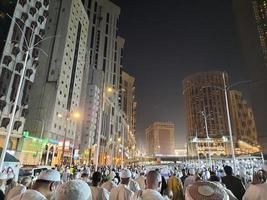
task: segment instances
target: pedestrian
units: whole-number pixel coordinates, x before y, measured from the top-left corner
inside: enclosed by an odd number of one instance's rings
[[[34,184],[33,183],[32,189],[37,191],[41,193],[48,199],[49,199],[55,195],[55,191],[58,185],[59,183],[60,185],[60,174],[58,171],[51,169],[45,171],[44,172],[43,170],[37,178]]]
[[[141,190],[135,193],[133,200],[162,200],[167,199],[169,198],[164,198],[159,191],[160,191],[161,187],[161,180],[162,182],[161,175],[155,170],[151,171],[149,171],[146,176],[146,188],[145,190]]]
[[[22,193],[11,199],[12,200],[47,200],[47,198],[39,192],[34,190],[27,190],[26,192]]]
[[[172,199],[175,200],[182,200],[183,198],[183,188],[182,183],[180,179],[176,177],[176,173],[172,173],[172,174],[169,178],[167,182],[168,187],[169,191],[172,191],[173,197]]]
[[[243,197],[243,200],[266,200],[267,198],[267,182],[261,183],[261,177],[253,177],[257,179],[252,181],[254,182],[251,184],[250,185],[246,191]],[[263,174],[266,178],[267,176],[267,163],[265,162],[262,167],[263,169]]]
[[[188,186],[196,182],[198,178],[195,173],[195,169],[191,168],[188,170],[188,176],[185,180],[184,185],[184,193],[187,187]]]
[[[139,184],[140,189],[143,190],[145,189],[145,175],[144,171],[141,171],[139,177],[134,180]]]
[[[188,187],[186,189],[185,196],[185,200],[209,200],[207,199],[214,200],[229,200],[229,196],[228,195],[222,188],[217,186],[216,184],[206,181],[198,181],[188,185]]]
[[[232,167],[226,165],[224,168],[224,170],[226,174],[226,176],[222,177],[222,183],[225,184],[226,188],[230,190],[238,200],[242,200],[242,198],[245,192],[245,188],[243,184],[240,179],[234,176],[233,177],[233,172]]]
[[[187,177],[186,170],[183,168],[182,171],[182,177],[181,175],[180,180],[182,181],[183,187],[184,185],[185,180]]]
[[[32,178],[29,176],[23,178],[21,178],[23,179],[19,182],[26,187],[28,189],[30,189],[32,186]]]
[[[104,188],[100,187],[100,184],[102,180],[102,176],[100,172],[96,171],[98,172],[94,172],[92,178],[92,186],[90,187],[92,194],[92,200],[108,200],[109,198],[109,192]]]
[[[59,186],[59,187],[56,192],[55,200],[92,200],[92,197],[91,190],[87,183],[81,180],[71,180]]]
[[[108,180],[101,185],[101,187],[105,188],[106,190],[110,192],[113,188],[117,187],[117,184],[113,181],[116,175],[114,171],[111,171],[109,175],[108,176]]]
[[[1,173],[0,171],[0,191],[4,193],[2,194],[5,194],[6,185],[7,175],[6,173]]]
[[[27,188],[23,185],[19,185],[15,187],[10,190],[7,194],[5,199],[8,200],[10,200],[15,197],[25,192],[26,192]]]
[[[121,182],[118,186],[118,187],[112,189],[110,193],[110,200],[129,200],[133,197],[134,193],[129,189],[128,185],[131,177],[131,173],[129,169],[122,169],[120,179],[121,177]]]

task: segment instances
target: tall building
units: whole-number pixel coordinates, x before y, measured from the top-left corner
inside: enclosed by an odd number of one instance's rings
[[[110,163],[117,159],[119,150],[123,155],[126,151],[117,144],[127,143],[126,137],[129,129],[128,126],[127,121],[124,117],[120,106],[121,102],[122,94],[121,86],[122,64],[123,51],[125,40],[121,37],[117,35],[118,25],[118,21],[120,13],[120,8],[110,0],[84,0],[84,6],[90,19],[89,34],[89,50],[90,56],[89,58],[90,70],[88,82],[88,87],[94,88],[94,93],[99,93],[99,102],[95,101],[90,101],[94,95],[88,89],[86,94],[87,98],[85,104],[87,107],[87,113],[90,113],[90,109],[95,106],[96,110],[94,116],[87,114],[83,124],[82,140],[81,142],[85,157],[85,162],[95,162],[97,142],[98,135],[100,135],[100,149],[99,164],[105,164]],[[99,77],[98,80],[94,79],[92,75],[97,73]],[[90,129],[92,120],[96,122],[91,131]],[[99,103],[99,107],[95,105]]]
[[[73,148],[74,140],[79,136],[78,129],[79,122],[73,118],[76,112],[81,112],[80,107],[83,85],[83,78],[87,67],[86,63],[89,19],[81,1],[79,0],[64,0],[59,1],[51,1],[47,26],[45,30],[47,35],[52,36],[56,36],[51,39],[44,42],[41,47],[48,53],[48,56],[40,58],[39,63],[39,69],[36,74],[36,80],[32,87],[30,99],[29,114],[26,122],[25,129],[29,131],[31,135],[58,141],[63,141],[66,134],[66,144],[69,144],[66,150]],[[55,146],[52,145],[48,151],[56,151]],[[64,153],[66,157],[70,157],[71,150]],[[58,156],[56,160],[60,157],[57,153]]]
[[[230,92],[229,90],[229,97],[231,116],[232,126],[232,130],[236,137],[237,142],[236,146],[236,150],[238,154],[245,153],[250,153],[259,152],[259,148],[257,140],[257,131],[255,122],[252,110],[248,104],[246,100],[244,100],[244,99],[241,92],[235,90],[231,90]]]
[[[173,155],[175,154],[174,150],[175,148],[174,140],[175,142],[174,134],[175,126],[173,123],[167,122],[155,122],[145,130],[146,138],[146,154],[151,156],[160,155]]]
[[[135,78],[131,76],[127,73],[124,70],[122,73],[122,101],[122,108],[123,114],[127,120],[127,124],[129,125],[129,132],[127,137],[128,141],[128,146],[131,147],[135,145],[135,141],[136,123],[136,108],[137,104],[135,101],[135,87],[134,82],[135,84]]]
[[[242,63],[245,69],[247,79],[254,81],[254,83],[250,85],[250,93],[253,111],[254,111],[259,141],[265,152],[267,152],[267,127],[266,123],[267,113],[267,83],[266,79],[267,75],[267,31],[266,27],[267,23],[266,19],[267,9],[267,0],[233,0],[233,10],[235,15],[236,21],[237,33],[238,33]]]
[[[215,71],[207,72],[194,74],[188,77],[183,80],[183,88],[185,100],[187,125],[188,135],[187,135],[189,155],[195,155],[197,151],[199,154],[204,155],[208,154],[210,149],[212,155],[228,155],[231,149],[230,144],[229,130],[227,120],[226,101],[225,103],[223,72]],[[237,152],[248,152],[250,153],[259,151],[259,147],[255,150],[253,147],[257,142],[257,136],[255,123],[252,112],[247,103],[242,97],[241,93],[236,91],[230,91],[228,97],[231,110],[231,118],[234,144]],[[224,72],[226,86],[229,86],[228,75]],[[248,147],[242,146],[246,141],[251,151],[247,150]]]
[[[1,25],[0,36],[1,40],[0,47],[1,58],[0,63],[0,134],[5,135],[9,126],[10,126],[12,109],[14,104],[23,70],[26,55],[26,51],[29,47],[36,46],[30,51],[30,55],[26,64],[26,71],[23,76],[22,91],[19,96],[18,105],[16,109],[14,126],[13,124],[11,139],[9,148],[15,150],[17,146],[19,139],[22,135],[26,116],[29,111],[29,96],[33,83],[35,80],[35,75],[39,68],[40,50],[40,41],[44,38],[45,28],[48,16],[49,2],[48,0],[39,1],[13,0],[4,0],[0,2],[0,27]],[[1,136],[0,141],[0,145],[2,147],[3,139]]]

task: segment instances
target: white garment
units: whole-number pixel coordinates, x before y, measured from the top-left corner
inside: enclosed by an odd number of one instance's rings
[[[150,189],[148,189],[141,191],[141,190],[135,193],[135,194],[132,200],[165,200],[167,199],[163,197],[158,191]]]
[[[110,180],[111,181],[104,182],[101,186],[101,187],[106,189],[106,190],[110,192],[113,188],[117,187],[117,186],[114,182]]]
[[[139,185],[142,191],[143,190],[145,189],[145,176],[142,175],[140,176],[136,179],[135,180]]]
[[[109,198],[109,192],[104,188],[91,186],[90,188],[92,193],[92,200],[108,200]]]
[[[138,182],[135,181],[131,179],[129,182],[129,189],[135,193],[136,192],[140,190],[140,186],[139,186]]]
[[[267,198],[267,182],[266,182],[262,184],[258,184],[256,185],[250,184],[250,185],[246,191],[242,199],[245,200],[266,200]]]
[[[112,189],[110,193],[110,200],[131,200],[131,199],[134,195],[134,194],[126,185],[122,184],[121,184],[117,187]]]

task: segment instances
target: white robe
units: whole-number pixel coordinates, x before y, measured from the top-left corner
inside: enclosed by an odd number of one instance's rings
[[[122,184],[121,184],[117,187],[112,189],[110,193],[110,200],[131,200],[134,194],[126,185]]]
[[[109,200],[109,192],[104,188],[91,186],[90,188],[92,193],[92,200]]]
[[[136,192],[132,200],[167,200],[168,198],[163,197],[158,191],[150,189],[146,189],[146,190]]]
[[[267,182],[266,182],[262,184],[259,184],[255,185],[251,184],[246,191],[243,197],[243,200],[266,200],[267,198]]]
[[[110,180],[111,181],[104,182],[101,186],[101,187],[106,189],[106,190],[110,192],[113,188],[117,187],[117,186],[114,182]]]
[[[145,189],[145,177],[144,176],[140,176],[136,179],[135,180],[139,185],[142,191],[143,190]]]
[[[129,189],[135,193],[136,192],[140,190],[140,186],[139,186],[138,182],[135,181],[131,179],[129,182]]]

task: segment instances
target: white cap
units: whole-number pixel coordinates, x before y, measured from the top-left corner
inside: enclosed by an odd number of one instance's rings
[[[117,174],[113,171],[111,171],[109,175],[111,179],[114,179],[116,175]]]
[[[122,169],[121,172],[121,178],[131,178],[132,173],[131,172],[129,169]]]
[[[195,173],[195,169],[191,168],[189,170],[189,174],[194,175]]]
[[[56,197],[55,200],[86,200],[91,199],[92,193],[91,195],[91,190],[87,183],[81,180],[74,180],[67,182],[60,186],[59,187],[56,193]]]
[[[5,173],[1,173],[0,171],[0,180],[6,180],[7,178],[7,174]]]
[[[34,190],[27,190],[27,191],[21,194],[16,196],[16,197],[9,199],[12,200],[47,200],[46,197],[39,192]]]
[[[110,173],[111,172],[107,169],[105,172],[105,174],[107,177]]]
[[[20,185],[16,186],[9,191],[6,197],[6,200],[9,200],[16,196],[21,194],[25,192],[26,192],[27,188],[23,185]]]
[[[229,197],[223,187],[220,187],[215,184],[211,182],[198,181],[200,182],[196,182],[186,188],[185,196],[185,200],[189,200],[208,199],[225,200],[229,200]]]
[[[45,171],[44,172],[43,170],[37,178],[36,180],[40,180],[51,181],[60,181],[60,173],[58,171],[51,169]]]
[[[265,161],[262,166],[262,169],[267,172],[267,162]]]

